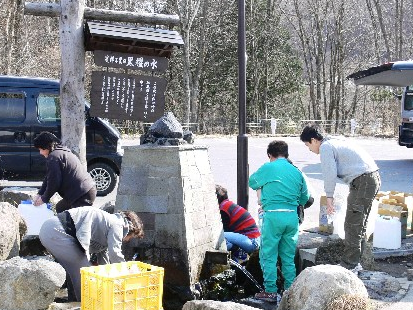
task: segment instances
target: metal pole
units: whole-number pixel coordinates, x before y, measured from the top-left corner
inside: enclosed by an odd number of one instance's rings
[[[239,102],[239,119],[238,123],[239,127],[239,133],[237,139],[237,203],[248,210],[248,196],[249,191],[248,186],[248,141],[246,133],[246,51],[245,18],[245,0],[238,0],[238,65],[239,63],[238,72],[239,94],[238,100]]]

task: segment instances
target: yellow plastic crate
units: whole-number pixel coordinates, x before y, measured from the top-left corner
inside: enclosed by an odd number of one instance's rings
[[[136,261],[129,262],[103,265],[98,266],[81,268],[81,310],[162,310],[162,304],[163,284],[164,268]]]

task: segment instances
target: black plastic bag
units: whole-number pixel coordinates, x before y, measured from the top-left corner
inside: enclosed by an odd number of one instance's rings
[[[300,205],[297,208],[297,213],[299,221],[299,225],[301,225],[304,221],[304,209],[306,209],[310,207],[314,202],[314,199],[311,195],[307,202],[304,206]]]

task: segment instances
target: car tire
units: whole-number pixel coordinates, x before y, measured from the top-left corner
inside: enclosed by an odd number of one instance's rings
[[[117,179],[117,175],[114,170],[110,165],[103,163],[94,163],[88,167],[88,171],[91,176],[95,182],[97,190],[97,196],[105,196],[112,192],[116,185]]]

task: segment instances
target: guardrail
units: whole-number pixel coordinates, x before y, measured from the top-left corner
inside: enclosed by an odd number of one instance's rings
[[[397,135],[397,125],[394,129],[390,123],[385,127],[379,119],[374,122],[362,122],[358,123],[349,119],[341,120],[304,119],[295,121],[290,119],[261,119],[255,122],[246,122],[246,128],[247,134],[300,134],[302,130],[307,123],[316,123],[323,128],[325,132],[333,134],[355,135],[359,134],[368,135],[375,135],[384,133],[387,129],[388,135]],[[181,123],[183,129],[191,131],[196,134],[236,134],[238,131],[237,121],[221,123],[213,120],[212,121],[203,123]],[[122,122],[112,121],[119,130],[124,134],[143,134],[153,123],[131,122]]]

